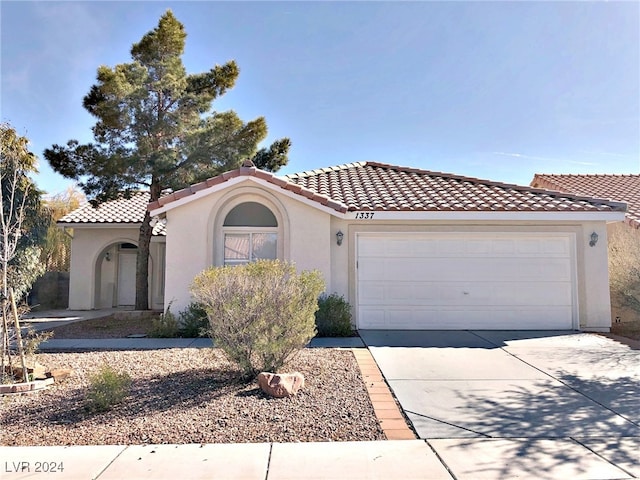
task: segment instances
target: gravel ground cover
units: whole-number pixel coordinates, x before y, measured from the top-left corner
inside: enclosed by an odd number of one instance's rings
[[[265,396],[254,383],[241,383],[236,380],[237,373],[219,349],[169,349],[149,351],[122,351],[37,354],[37,361],[50,368],[73,368],[75,373],[73,377],[40,393],[25,395],[0,397],[0,445],[85,445],[108,444],[218,443],[376,440],[385,439],[377,421],[353,354],[348,350],[326,349],[305,349],[297,355],[284,371],[301,371],[307,383],[297,396],[285,399],[275,399]],[[105,363],[132,376],[133,383],[127,400],[106,413],[89,413],[85,408],[85,396],[89,376],[99,370]]]

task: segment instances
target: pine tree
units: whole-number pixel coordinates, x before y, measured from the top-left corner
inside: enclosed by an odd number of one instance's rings
[[[240,70],[234,61],[215,66],[205,73],[187,74],[182,61],[186,35],[183,25],[169,11],[161,17],[157,27],[143,36],[131,49],[132,63],[98,67],[97,80],[83,100],[83,107],[98,120],[93,129],[95,143],[83,144],[71,139],[65,146],[54,145],[44,153],[52,168],[67,178],[74,179],[95,205],[141,189],[149,190],[152,201],[157,200],[164,189],[178,189],[237,167],[243,160],[254,157],[256,166],[274,171],[286,164],[290,141],[286,138],[280,139],[268,148],[257,150],[258,144],[267,137],[267,125],[263,117],[244,123],[234,111],[218,112],[211,110],[213,101],[234,86]],[[148,309],[148,278],[149,247],[152,231],[148,212],[140,226],[136,282],[136,309]]]

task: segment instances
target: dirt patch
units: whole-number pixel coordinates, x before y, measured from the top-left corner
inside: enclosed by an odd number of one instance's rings
[[[52,329],[55,339],[73,339],[77,338],[92,339],[119,338],[125,338],[130,335],[148,334],[152,324],[152,317],[142,317],[126,318],[116,315],[111,316],[75,322]]]
[[[625,322],[623,323],[612,324],[611,333],[628,338],[635,340],[640,341],[640,322]]]
[[[612,299],[612,318],[611,333],[636,340],[640,340],[640,312],[630,307],[622,305],[614,296]]]
[[[166,349],[168,350],[38,354],[37,361],[51,368],[73,368],[74,377],[37,394],[1,398],[0,404],[0,444],[5,445],[60,445],[269,442],[383,440],[384,436],[377,420],[355,359],[351,351],[331,349],[304,349],[283,371],[300,371],[305,375],[306,385],[295,397],[280,399],[269,398],[260,391],[256,383],[241,383],[236,380],[237,373],[219,349]],[[106,413],[92,414],[85,409],[85,397],[89,376],[106,364],[129,375],[134,379],[129,395],[123,403]]]

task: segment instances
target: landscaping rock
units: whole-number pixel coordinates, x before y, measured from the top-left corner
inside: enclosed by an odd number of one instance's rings
[[[27,373],[29,376],[28,380],[41,380],[47,378],[46,373],[46,367],[36,362],[28,361],[26,365],[27,369]],[[24,381],[23,377],[23,373],[22,366],[19,360],[16,365],[15,363],[12,368],[5,366],[5,371],[11,375],[15,378],[20,381]]]
[[[277,443],[351,441],[378,441],[386,439],[374,411],[353,353],[348,350],[328,348],[301,350],[290,365],[282,369],[284,373],[299,371],[305,376],[304,390],[294,396],[280,399],[267,396],[260,390],[256,381],[249,383],[237,381],[242,372],[219,349],[175,348],[147,350],[36,353],[38,361],[52,369],[73,368],[72,377],[48,389],[0,397],[0,443],[4,446],[119,445],[162,444]],[[90,377],[105,363],[118,372],[126,372],[135,378],[127,400],[108,412],[89,414],[83,407],[83,397],[90,384]]]
[[[56,383],[58,383],[65,379],[69,377],[73,374],[73,370],[65,368],[56,368],[58,369],[53,369],[47,373],[47,377],[53,378]]]
[[[258,382],[261,389],[268,395],[278,398],[288,397],[294,395],[296,395],[299,389],[304,387],[304,377],[301,373],[297,372],[289,374],[276,374],[267,372],[263,372],[258,375]]]
[[[34,362],[29,365],[27,365],[29,374],[32,374],[32,380],[42,380],[47,378],[46,371],[46,367],[42,365],[37,362]]]

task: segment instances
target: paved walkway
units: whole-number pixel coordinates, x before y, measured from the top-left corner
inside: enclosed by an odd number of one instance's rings
[[[21,323],[25,328],[27,324],[36,331],[48,330],[63,325],[79,321],[106,317],[114,313],[124,311],[124,309],[113,308],[113,309],[94,310],[84,311],[62,310],[52,310],[29,312],[21,318]]]

